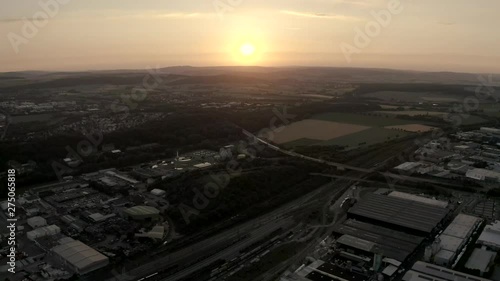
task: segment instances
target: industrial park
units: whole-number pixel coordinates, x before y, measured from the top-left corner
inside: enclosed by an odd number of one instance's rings
[[[500,281],[500,32],[500,1],[486,0],[463,1],[349,0],[212,0],[208,1],[122,0],[4,0],[0,12],[0,212],[0,281]]]

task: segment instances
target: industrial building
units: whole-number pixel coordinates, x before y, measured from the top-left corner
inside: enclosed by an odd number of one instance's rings
[[[411,194],[397,191],[393,191],[387,196],[394,197],[414,201],[422,203],[439,207],[444,208],[448,207],[448,202],[438,200],[424,197]]]
[[[31,231],[27,232],[27,238],[32,241],[33,241],[38,238],[55,235],[60,233],[60,229],[58,226],[54,225],[51,225],[47,226],[35,229]]]
[[[472,254],[465,265],[466,268],[474,270],[479,270],[482,277],[483,276],[485,272],[486,273],[490,271],[492,266],[494,266],[494,264],[497,254],[494,252],[489,251],[484,249],[474,249],[473,253]]]
[[[370,257],[377,253],[388,258],[394,259],[400,262],[405,261],[408,256],[416,250],[423,240],[423,238],[421,237],[397,231],[387,228],[355,220],[349,219],[335,229],[334,232],[343,235],[337,242],[355,248],[358,246],[364,246],[357,249],[371,253]],[[351,241],[351,244],[345,242]],[[345,238],[346,236],[351,238]]]
[[[59,240],[59,245],[52,248],[52,252],[62,264],[72,271],[78,274],[83,275],[91,272],[106,266],[109,264],[109,259],[105,256],[94,249],[79,241],[68,237]]]
[[[470,275],[455,271],[442,267],[430,264],[423,262],[419,261],[414,264],[411,270],[406,273],[403,278],[404,281],[489,281],[486,279]]]
[[[27,224],[34,229],[42,227],[47,225],[47,224],[46,220],[42,217],[36,216],[37,217],[28,218],[27,220]]]
[[[153,207],[149,206],[136,206],[124,210],[123,212],[126,217],[136,220],[155,220],[159,218],[160,216],[160,211],[157,209]]]
[[[480,181],[491,182],[500,182],[500,172],[489,170],[476,168],[467,171],[466,176],[468,178]]]
[[[398,198],[374,194],[368,194],[365,198],[349,210],[348,215],[351,218],[372,223],[400,231],[409,233],[413,233],[421,235],[428,235],[439,225],[448,213],[448,209],[405,199]]]
[[[434,263],[443,266],[450,266],[456,257],[461,251],[474,231],[481,223],[481,219],[473,216],[463,214],[459,214],[453,221],[434,242],[439,245],[433,248],[434,253]]]
[[[165,190],[157,189],[153,189],[152,191],[151,189],[151,194],[152,194],[156,196],[160,196],[160,197],[165,195],[166,193],[166,191]]]
[[[478,240],[477,239],[477,244],[480,244],[486,246],[491,249],[496,251],[500,251],[500,221],[495,221],[495,222],[489,225],[487,225],[481,234]]]

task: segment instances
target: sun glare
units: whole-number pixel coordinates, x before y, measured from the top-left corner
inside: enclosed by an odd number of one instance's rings
[[[255,46],[249,43],[245,43],[240,47],[240,51],[243,56],[247,57],[251,56],[255,53],[256,49]]]

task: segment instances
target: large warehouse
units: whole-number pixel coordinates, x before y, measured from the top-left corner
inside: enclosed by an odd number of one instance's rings
[[[135,220],[154,220],[158,219],[160,215],[160,211],[157,209],[153,207],[149,206],[136,206],[124,210],[124,215]]]
[[[490,281],[486,279],[466,274],[438,266],[419,261],[414,264],[411,270],[406,273],[403,278],[404,281]]]
[[[373,222],[375,224],[410,233],[414,233],[422,235],[427,235],[433,231],[441,222],[448,213],[448,209],[405,199],[375,194],[368,194],[363,200],[350,209],[348,213],[349,217],[368,222]]]
[[[439,238],[439,251],[434,258],[434,262],[439,265],[445,266],[449,266],[453,262],[455,258],[460,252],[465,245],[467,241],[477,227],[480,223],[482,219],[472,216],[463,214],[459,214],[448,227],[447,227]]]
[[[423,240],[423,238],[418,236],[413,235],[383,227],[355,220],[349,219],[335,229],[333,232],[344,235],[341,237],[354,237],[360,240],[356,241],[369,241],[373,246],[369,249],[359,249],[375,254],[375,252],[385,257],[391,258],[396,260],[402,262],[412,253],[413,253]],[[343,238],[338,241],[339,243],[354,240]],[[356,248],[356,243],[346,246],[350,246]]]
[[[52,248],[52,251],[62,264],[66,266],[74,272],[83,275],[108,265],[110,260],[105,256],[94,249],[81,242],[68,237],[59,240],[59,245]]]

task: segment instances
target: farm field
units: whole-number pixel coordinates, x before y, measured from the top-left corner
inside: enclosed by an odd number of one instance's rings
[[[306,139],[310,139],[322,141],[328,140],[351,134],[368,129],[370,127],[360,125],[340,123],[320,120],[308,119],[294,123],[287,126],[281,131],[274,134],[274,138],[270,139],[275,143],[282,144],[306,138]]]
[[[339,113],[327,113],[314,116],[312,119],[336,122],[353,124],[365,126],[376,127],[381,127],[397,125],[402,125],[415,123],[415,121],[408,120],[398,119],[394,117],[378,116],[363,114]]]
[[[32,115],[25,115],[11,116],[11,123],[14,124],[22,123],[35,122],[43,122],[48,121],[56,117],[52,114],[34,114]]]
[[[434,127],[426,126],[427,125],[415,124],[406,124],[408,125],[390,126],[386,127],[386,129],[400,130],[408,132],[414,132],[419,133],[424,132],[428,132],[433,130],[437,128]]]
[[[406,110],[410,108],[410,106],[405,106],[389,105],[378,105],[383,109],[397,109],[402,108]]]
[[[352,149],[360,147],[364,147],[383,142],[396,139],[410,135],[412,134],[408,132],[376,127],[356,133],[341,137],[326,141],[316,143],[313,145],[329,146],[333,145],[344,146],[348,149]]]
[[[451,102],[458,102],[462,99],[459,95],[455,96],[438,92],[410,92],[388,91],[380,91],[362,95],[365,97],[376,98],[382,100],[389,101],[393,101],[416,102],[442,102],[446,103]]]
[[[335,113],[326,113],[314,116],[309,119],[294,123],[288,126],[281,132],[276,134],[272,141],[287,148],[291,148],[299,146],[341,146],[347,149],[352,149],[366,147],[375,144],[393,140],[415,134],[416,132],[429,130],[429,126],[417,124],[415,120],[405,120],[390,116],[376,116],[375,114]]]
[[[490,104],[480,104],[479,109],[483,111],[482,114],[493,117],[500,117],[500,104],[492,103]]]
[[[424,115],[442,117],[446,116],[449,113],[445,112],[430,111],[416,110],[405,110],[403,111],[375,111],[375,113],[390,115],[402,115],[413,116]]]

